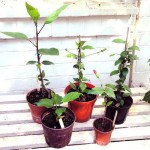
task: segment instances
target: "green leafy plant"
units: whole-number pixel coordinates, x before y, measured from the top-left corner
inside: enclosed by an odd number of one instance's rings
[[[38,102],[35,103],[39,106],[44,106],[44,107],[53,109],[55,111],[56,119],[56,120],[60,120],[58,119],[61,118],[63,113],[67,110],[66,109],[65,107],[60,107],[61,105],[62,104],[73,100],[78,98],[81,94],[77,92],[71,92],[67,94],[63,97],[59,95],[54,93],[51,91],[50,95],[51,93],[52,97],[50,98],[44,98],[42,99]]]
[[[82,41],[79,35],[78,40],[78,42],[76,42],[77,50],[77,54],[71,52],[66,49],[66,50],[68,53],[67,57],[72,58],[76,60],[76,64],[73,65],[73,68],[76,68],[78,73],[78,76],[75,78],[73,78],[75,82],[78,82],[78,86],[77,87],[74,83],[70,82],[70,86],[76,91],[80,93],[82,93],[82,97],[83,95],[83,93],[87,93],[88,92],[86,84],[85,85],[84,81],[88,81],[88,80],[85,76],[84,78],[83,71],[85,70],[85,66],[83,62],[83,59],[89,56],[103,52],[107,49],[105,48],[103,49],[95,53],[94,53],[87,55],[85,53],[86,50],[94,50],[94,47],[90,45],[86,45],[86,41]]]
[[[150,103],[150,90],[146,92],[144,96],[143,100],[149,103]],[[148,61],[148,62],[150,66],[150,58]]]
[[[123,50],[120,54],[116,54],[120,56],[119,57],[115,62],[115,66],[119,67],[117,69],[112,71],[110,74],[110,76],[117,75],[119,76],[119,79],[116,81],[115,90],[116,99],[115,99],[117,102],[118,106],[123,106],[124,104],[124,97],[127,97],[131,95],[131,89],[126,85],[124,83],[129,72],[129,70],[131,66],[131,64],[133,61],[138,59],[137,55],[133,55],[132,52],[136,50],[140,50],[138,46],[134,45],[129,47],[129,43],[128,42],[123,40],[124,39],[114,39],[113,41],[114,43],[123,44],[125,45],[124,52]],[[111,56],[113,56],[112,54]]]
[[[36,65],[38,72],[39,72],[37,76],[37,80],[41,83],[40,85],[43,91],[44,88],[45,90],[45,86],[49,84],[49,80],[45,78],[45,72],[42,68],[42,65],[53,65],[53,62],[46,60],[41,61],[41,57],[44,55],[59,55],[59,53],[58,49],[54,48],[39,48],[39,35],[44,27],[44,26],[53,22],[57,19],[59,15],[63,10],[67,8],[68,5],[66,4],[62,6],[58,9],[51,13],[50,14],[44,21],[44,22],[41,28],[39,30],[38,27],[38,22],[40,18],[40,14],[37,8],[36,8],[32,6],[26,2],[25,4],[26,8],[27,11],[29,15],[33,21],[33,22],[35,26],[35,33],[36,37],[35,42],[31,41],[31,39],[27,37],[28,36],[23,33],[17,32],[0,32],[8,36],[19,39],[26,40],[27,40],[35,47],[36,51],[36,55],[37,59],[35,60],[31,60],[27,62],[27,65]]]
[[[114,92],[116,88],[115,85],[111,84],[107,84],[103,86],[99,75],[96,70],[93,70],[94,73],[97,78],[98,80],[99,78],[100,86],[95,87],[93,88],[89,91],[88,92],[89,94],[100,95],[104,98],[104,99],[109,97],[115,99],[116,99],[115,93]],[[103,104],[104,106],[108,106],[112,104],[112,101],[109,101],[107,104],[106,101],[104,101]]]

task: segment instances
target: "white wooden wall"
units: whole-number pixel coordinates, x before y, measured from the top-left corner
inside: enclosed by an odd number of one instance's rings
[[[95,9],[88,11],[82,9],[74,6],[63,12],[60,18],[56,22],[46,26],[40,35],[40,47],[48,48],[53,47],[59,48],[60,52],[60,56],[54,57],[47,57],[43,56],[43,59],[48,59],[56,64],[52,66],[44,67],[47,76],[51,83],[48,87],[58,91],[63,91],[66,85],[68,85],[69,81],[73,81],[72,78],[76,76],[76,70],[73,68],[74,60],[65,57],[66,53],[65,48],[75,52],[76,47],[75,42],[77,36],[80,35],[86,39],[90,45],[92,45],[96,48],[95,52],[102,48],[107,48],[107,52],[88,57],[84,60],[86,69],[84,73],[86,77],[90,79],[93,84],[98,85],[98,81],[91,70],[96,69],[101,76],[103,84],[108,83],[113,83],[118,76],[110,78],[109,74],[114,68],[115,70],[114,63],[116,57],[109,57],[109,54],[122,51],[123,47],[112,43],[111,41],[116,37],[121,37],[125,38],[128,22],[131,14],[135,13],[136,9],[127,9],[118,8],[115,4],[113,9],[105,9],[102,11],[96,11]],[[27,41],[13,39],[0,34],[0,84],[1,82],[0,91],[2,93],[23,93],[37,87],[36,78],[37,71],[35,66],[27,66],[26,63],[29,60],[36,59],[34,47]],[[33,23],[27,15],[24,5],[24,1],[15,0],[7,1],[2,0],[0,6],[0,31],[10,31],[23,32],[34,41],[35,36]],[[139,86],[140,85],[146,85],[150,84],[150,69],[146,61],[150,53],[148,48],[150,48],[149,41],[149,34],[150,28],[147,27],[150,23],[148,19],[149,10],[145,0],[142,1],[143,13],[141,9],[141,24],[144,28],[140,28],[139,36],[140,36],[138,43],[140,44],[141,51],[139,52],[140,60],[135,63],[134,72],[133,85]],[[29,3],[39,8],[42,13],[41,17],[47,16],[50,7],[54,8],[58,8],[60,4],[52,3],[52,6],[46,5],[50,2],[47,0],[39,0],[38,3],[34,1],[28,0]],[[43,18],[39,21],[39,26],[42,25]],[[87,55],[95,51],[87,51]],[[148,25],[145,27],[144,23]],[[147,10],[144,10],[146,6]]]

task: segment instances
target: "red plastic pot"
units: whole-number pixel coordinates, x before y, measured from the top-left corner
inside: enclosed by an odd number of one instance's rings
[[[88,121],[91,117],[92,112],[93,108],[98,96],[96,96],[96,98],[90,101],[86,102],[84,102],[72,101],[68,103],[68,107],[73,111],[76,117],[76,122],[84,122]],[[65,89],[64,93],[66,94],[71,88],[71,87],[69,84]],[[85,83],[88,88],[94,88],[95,86],[89,83]],[[79,84],[77,83],[73,83],[77,86]]]
[[[67,127],[61,129],[57,129],[51,128],[45,125],[43,122],[44,117],[45,117],[51,113],[51,110],[48,110],[43,113],[41,117],[43,130],[44,131],[44,135],[46,143],[51,147],[56,148],[60,148],[64,147],[68,145],[71,139],[73,126],[74,125],[75,117],[74,113],[68,108],[66,108],[67,110],[67,114],[68,112],[69,116],[71,116],[73,120],[72,124],[71,124]]]
[[[48,109],[46,107],[38,106],[33,104],[28,101],[28,98],[30,95],[30,93],[37,91],[37,89],[33,89],[33,90],[27,93],[26,98],[26,99],[28,103],[28,107],[29,106],[33,121],[36,123],[42,124],[41,123],[41,114]]]
[[[108,119],[110,118],[102,117],[104,118],[99,118],[95,119],[95,122],[94,120],[93,125],[95,133],[95,142],[99,145],[107,145],[110,141],[111,136],[113,129],[114,129],[112,120]],[[99,129],[98,129],[96,124],[100,124],[99,125],[103,123],[101,122],[105,123],[105,126],[110,126],[108,131],[102,131]]]

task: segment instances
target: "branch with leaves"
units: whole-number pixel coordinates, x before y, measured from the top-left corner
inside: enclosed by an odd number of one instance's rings
[[[83,62],[83,59],[92,55],[94,55],[105,51],[107,49],[105,48],[103,49],[95,53],[94,53],[87,55],[85,53],[86,50],[94,50],[94,47],[90,45],[86,45],[86,41],[82,41],[79,35],[78,40],[78,42],[76,42],[77,50],[77,54],[75,53],[73,53],[69,51],[66,48],[66,50],[68,53],[67,57],[70,58],[72,58],[76,60],[76,64],[72,66],[74,67],[72,68],[76,68],[78,73],[78,77],[73,79],[75,80],[74,81],[79,83],[79,86],[77,86],[73,83],[70,82],[70,85],[74,90],[79,92],[80,93],[85,93],[83,92],[87,93],[88,90],[85,88],[87,88],[85,83],[84,82],[84,81],[88,81],[88,79],[84,77],[83,72],[85,70],[85,66]]]
[[[122,39],[121,39],[117,38],[119,39],[114,39],[113,42],[116,43],[121,44],[125,44],[125,48],[124,51],[119,54],[119,58],[115,61],[115,66],[118,66],[118,68],[110,73],[110,76],[117,75],[119,76],[119,78],[116,82],[117,86],[116,84],[116,100],[118,101],[119,105],[123,106],[124,104],[124,98],[122,97],[126,97],[131,95],[131,91],[129,87],[126,85],[124,83],[129,72],[129,70],[131,66],[131,62],[138,59],[137,55],[133,55],[132,52],[138,50],[140,50],[138,46],[134,45],[129,47],[129,42],[128,44],[127,40],[125,41]],[[112,54],[111,56],[113,56]]]
[[[45,86],[49,84],[49,80],[45,78],[45,72],[42,68],[42,65],[53,65],[53,62],[46,60],[41,61],[42,54],[43,55],[59,55],[59,53],[58,49],[54,48],[48,48],[50,49],[44,48],[39,48],[39,35],[44,27],[45,25],[50,24],[55,21],[58,17],[60,13],[68,7],[68,4],[66,4],[62,6],[50,14],[45,20],[42,27],[38,30],[38,22],[40,18],[40,14],[37,8],[36,8],[32,6],[26,2],[25,5],[26,5],[26,9],[33,22],[35,26],[35,31],[36,39],[35,43],[30,40],[24,33],[16,32],[0,32],[8,36],[15,38],[29,41],[35,48],[36,49],[36,53],[37,59],[35,60],[31,60],[26,63],[31,65],[35,64],[39,73],[37,76],[37,80],[41,82],[40,86],[41,84],[42,89],[45,89]],[[46,83],[43,82],[45,81]]]

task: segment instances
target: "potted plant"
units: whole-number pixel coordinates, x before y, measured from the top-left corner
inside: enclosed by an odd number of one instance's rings
[[[133,102],[133,100],[131,96],[131,91],[129,87],[124,83],[128,74],[131,64],[131,62],[138,59],[137,55],[133,55],[132,52],[132,51],[139,50],[139,47],[135,45],[131,46],[129,46],[129,44],[127,40],[126,41],[122,39],[114,39],[113,42],[115,43],[124,44],[125,46],[124,50],[119,54],[119,58],[115,61],[115,66],[118,66],[117,70],[112,71],[110,74],[110,76],[117,75],[119,76],[119,78],[116,82],[115,89],[114,87],[115,97],[117,98],[112,98],[108,97],[104,100],[106,100],[106,103],[111,103],[110,105],[106,107],[106,109],[105,116],[113,120],[116,113],[116,119],[115,123],[118,124],[122,124],[125,120],[129,110]]]
[[[143,100],[149,103],[150,103],[150,90],[146,92],[144,96]],[[148,62],[150,66],[150,58],[148,61]]]
[[[110,119],[106,117],[99,117],[94,120],[93,125],[95,136],[95,142],[100,145],[107,145],[110,141],[111,136],[112,132],[115,127],[115,121],[116,117],[115,116],[113,121]],[[93,70],[94,73],[97,78],[98,78],[100,82],[100,86],[95,87],[93,88],[89,91],[88,92],[89,94],[100,95],[105,99],[108,97],[115,99],[116,98],[115,95],[114,91],[115,85],[111,84],[106,84],[104,87],[101,82],[100,77],[96,71],[97,70]],[[105,107],[105,108],[111,104],[111,102],[105,103],[105,102],[104,100],[103,104]]]
[[[77,92],[72,92],[67,94],[63,97],[62,97],[59,95],[52,92],[51,93],[52,97],[50,99],[46,98],[42,99],[38,102],[36,104],[39,106],[43,106],[49,108],[48,110],[44,112],[41,116],[41,122],[43,127],[45,139],[47,144],[51,147],[57,148],[61,148],[69,144],[71,138],[73,125],[75,120],[75,116],[73,112],[68,108],[61,106],[59,106],[63,103],[71,101],[79,97],[81,94]]]
[[[26,98],[30,108],[32,115],[33,120],[38,123],[40,123],[40,116],[43,111],[45,111],[46,108],[44,107],[40,107],[36,106],[35,102],[38,102],[40,99],[45,98],[51,98],[50,92],[51,90],[46,88],[46,87],[49,83],[49,81],[46,77],[45,79],[45,72],[42,68],[42,65],[51,65],[54,63],[52,62],[47,60],[43,60],[42,62],[41,57],[44,55],[58,55],[59,53],[58,49],[54,48],[39,48],[39,35],[44,27],[44,26],[53,22],[57,19],[59,15],[68,5],[66,4],[62,6],[58,9],[53,12],[45,19],[43,24],[41,28],[39,30],[38,27],[38,22],[40,18],[40,14],[37,8],[35,8],[26,2],[25,4],[26,6],[27,11],[33,22],[35,26],[35,37],[36,35],[35,42],[34,42],[23,33],[17,32],[0,32],[8,36],[19,39],[28,40],[34,47],[36,51],[36,60],[31,60],[26,64],[34,65],[32,64],[36,65],[38,72],[37,79],[38,85],[41,84],[35,89],[34,89],[27,94]]]
[[[69,54],[66,56],[69,57],[73,58],[76,60],[76,64],[73,67],[77,69],[78,75],[78,77],[76,78],[74,78],[75,83],[70,82],[70,86],[69,84],[65,89],[65,94],[70,92],[75,91],[79,93],[81,93],[80,97],[77,99],[68,103],[68,107],[75,113],[76,117],[76,122],[85,122],[89,120],[90,119],[94,104],[98,96],[86,93],[91,89],[95,86],[87,82],[84,82],[88,80],[84,77],[83,72],[84,69],[85,71],[85,67],[83,62],[82,61],[84,58],[92,55],[95,54],[105,51],[107,49],[103,49],[100,51],[89,55],[85,55],[84,51],[86,50],[90,50],[94,49],[93,47],[89,45],[85,45],[86,43],[86,41],[82,41],[79,35],[78,39],[78,42],[76,42],[77,48],[77,54],[71,52],[66,49],[66,50]]]

